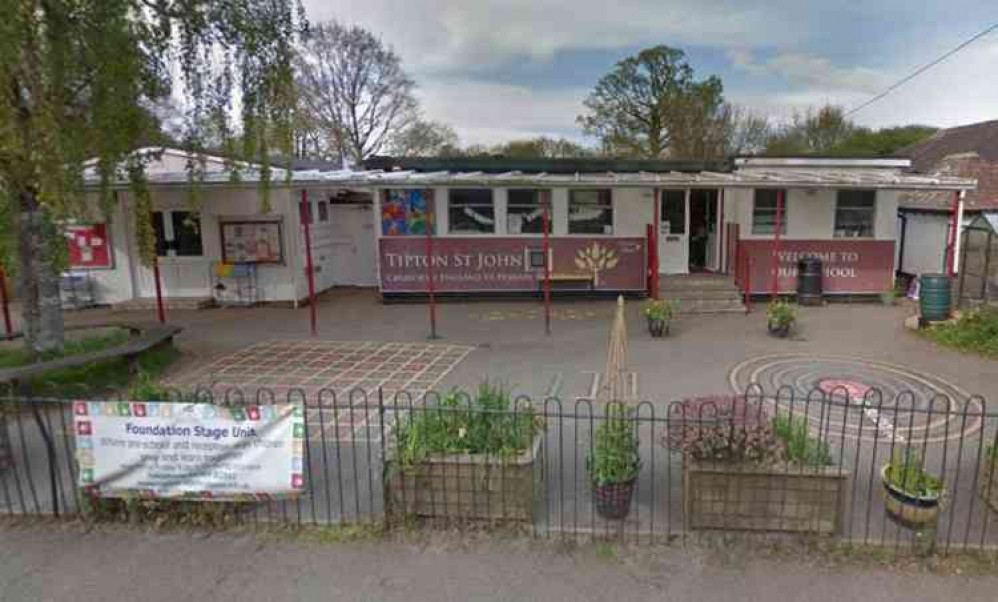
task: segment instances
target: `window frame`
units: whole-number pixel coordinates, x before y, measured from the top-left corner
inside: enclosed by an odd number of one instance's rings
[[[832,239],[872,239],[876,237],[877,204],[877,191],[873,189],[841,189],[836,191],[836,198],[833,222]],[[859,235],[839,234],[846,229],[840,227],[840,211],[855,214],[869,214],[868,234],[864,233]],[[843,194],[856,195],[856,198],[847,200],[870,201],[869,207],[842,207]]]
[[[785,236],[788,232],[788,216],[789,210],[788,195],[786,189],[768,188],[755,188],[753,194],[753,199],[750,229],[752,235],[765,236],[775,236],[776,232],[776,216],[779,211],[778,205],[779,201],[779,194],[782,190],[784,200],[780,226],[780,235]],[[760,193],[774,193],[772,200],[774,204],[771,209],[765,208],[767,212],[772,212],[772,225],[770,231],[764,231],[760,229],[761,224],[758,223],[757,216],[759,209]],[[771,199],[763,199],[767,201]]]
[[[201,212],[183,209],[176,210],[157,210],[152,212],[152,218],[155,241],[154,241],[157,257],[164,258],[205,258],[205,247],[203,221]],[[178,235],[177,220],[181,214],[192,216],[197,220],[197,233],[199,254],[180,253]]]
[[[543,216],[544,202],[544,193],[551,194],[550,189],[544,188],[511,188],[506,190],[506,228],[505,233],[509,236],[544,236]],[[523,232],[521,223],[521,230],[518,232],[513,232],[510,228],[510,216],[515,214],[510,210],[514,207],[521,208],[534,207],[534,210],[540,212],[536,219],[540,224],[540,228],[535,232]],[[528,192],[533,193],[535,199],[530,203],[516,202],[512,201],[514,193],[523,193]],[[549,220],[547,226],[549,235],[553,234],[553,217],[550,205],[548,211]]]
[[[453,236],[494,236],[498,234],[497,225],[497,207],[495,189],[487,187],[463,187],[459,188],[448,188],[447,193],[447,216],[448,220],[447,227],[447,234]],[[492,216],[483,216],[491,219],[491,230],[454,230],[455,221],[452,216],[456,208],[465,209],[473,209],[477,207],[482,208],[489,207]],[[459,193],[471,191],[487,191],[489,195],[488,204],[482,201],[470,202],[463,202],[459,205],[455,205],[455,192]]]
[[[568,197],[566,217],[566,234],[570,236],[587,236],[614,237],[617,229],[615,210],[615,196],[613,192],[613,188],[598,187],[596,188],[572,188],[568,190]],[[606,232],[604,227],[604,232],[581,232],[573,231],[572,226],[572,208],[575,201],[574,196],[578,193],[591,193],[595,192],[601,196],[604,196],[608,202],[608,206],[610,221],[610,231]],[[598,196],[597,203],[602,200]]]

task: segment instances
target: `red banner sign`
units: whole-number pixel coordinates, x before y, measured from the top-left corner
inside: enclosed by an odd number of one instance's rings
[[[784,240],[779,243],[779,262],[778,288],[781,293],[796,292],[798,261],[806,257],[816,257],[822,261],[823,289],[826,293],[877,293],[890,289],[893,282],[895,242],[891,240]],[[770,293],[774,265],[772,240],[743,240],[737,242],[751,262],[751,287],[753,293]]]
[[[541,237],[517,238],[482,237],[434,238],[432,266],[435,290],[439,292],[505,291],[538,291],[543,278],[543,241]],[[641,238],[572,238],[551,238],[552,288],[567,287],[608,291],[645,290],[645,241]],[[426,240],[422,237],[385,237],[380,240],[380,275],[382,292],[426,292]]]
[[[106,223],[78,225],[67,226],[65,230],[69,251],[70,267],[75,268],[113,268],[111,247],[107,232]]]

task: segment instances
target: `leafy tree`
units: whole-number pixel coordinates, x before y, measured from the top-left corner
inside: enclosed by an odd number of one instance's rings
[[[62,348],[63,326],[59,295],[58,266],[65,251],[57,225],[63,220],[85,216],[90,208],[82,191],[86,167],[100,180],[102,210],[109,210],[115,201],[110,189],[116,180],[129,178],[135,197],[135,228],[144,260],[154,257],[150,198],[144,175],[145,158],[131,152],[148,141],[159,125],[148,116],[155,105],[176,94],[185,97],[182,142],[193,153],[189,166],[192,182],[199,178],[206,141],[219,141],[232,148],[237,120],[241,127],[241,156],[268,156],[271,142],[277,139],[290,155],[291,139],[289,124],[295,97],[292,66],[293,48],[304,22],[303,11],[297,0],[244,0],[236,3],[199,0],[1,0],[0,11],[0,175],[2,232],[15,234],[6,246],[15,248],[24,308],[26,344],[36,354]],[[265,189],[271,173],[266,163],[260,169]],[[238,114],[232,106],[236,90],[240,99]]]
[[[723,153],[717,143],[720,111],[724,106],[722,81],[714,75],[700,82],[695,79],[693,68],[687,63],[684,51],[661,45],[640,52],[617,63],[613,70],[601,78],[583,103],[586,111],[576,119],[586,134],[598,138],[605,152],[617,155],[653,158],[672,156],[714,156]]]
[[[534,138],[510,141],[503,144],[496,145],[492,150],[493,154],[516,158],[581,158],[593,156],[593,150],[563,137],[556,139],[543,136]]]
[[[443,123],[420,119],[416,119],[392,138],[389,151],[393,156],[409,157],[441,156],[448,151],[452,152],[459,147],[459,137],[452,127]]]
[[[331,22],[317,25],[310,33],[296,61],[300,91],[310,112],[329,138],[329,145],[339,156],[340,160],[357,163],[377,153],[395,136],[406,129],[417,117],[417,102],[414,96],[415,83],[402,68],[400,57],[369,31],[356,26],[350,27]]]
[[[858,131],[859,127],[846,117],[843,108],[831,105],[826,105],[817,109],[809,108],[804,112],[795,112],[790,122],[780,127],[767,144],[766,153],[772,155],[830,154]]]
[[[888,156],[896,154],[909,146],[922,141],[934,135],[938,130],[933,127],[921,125],[896,126],[877,130],[860,129],[833,149],[833,154],[863,156]]]

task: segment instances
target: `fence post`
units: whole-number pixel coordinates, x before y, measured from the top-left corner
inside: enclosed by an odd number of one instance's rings
[[[27,401],[30,405],[32,414],[43,440],[45,447],[48,464],[49,483],[51,491],[53,514],[54,518],[59,518],[60,514],[59,501],[59,482],[57,474],[57,456],[54,441],[51,433],[47,429],[39,408],[39,404],[31,399],[30,385],[22,381],[11,384],[20,394],[23,400]],[[22,440],[22,445],[26,444]]]

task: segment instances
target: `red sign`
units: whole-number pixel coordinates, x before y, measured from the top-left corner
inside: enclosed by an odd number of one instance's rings
[[[433,239],[434,252],[432,262],[435,291],[441,292],[504,291],[538,291],[543,278],[543,237],[517,238],[484,237],[480,238],[463,237],[459,238],[443,237]],[[645,290],[645,241],[641,238],[553,238],[551,244],[553,288],[570,285],[577,288],[607,291]],[[380,269],[381,289],[385,292],[425,292],[427,288],[426,274],[427,270],[426,242],[423,237],[385,237],[380,240]]]
[[[827,293],[878,293],[890,289],[893,283],[895,242],[890,240],[781,240],[779,244],[779,264],[778,287],[780,293],[796,292],[798,261],[806,257],[816,257],[822,261],[823,279],[823,290]],[[774,266],[772,240],[747,240],[741,239],[738,244],[751,261],[751,287],[753,293],[768,293],[772,284],[772,277]]]
[[[67,226],[65,230],[69,251],[70,267],[75,268],[113,268],[111,245],[107,233],[106,223],[78,225]]]

